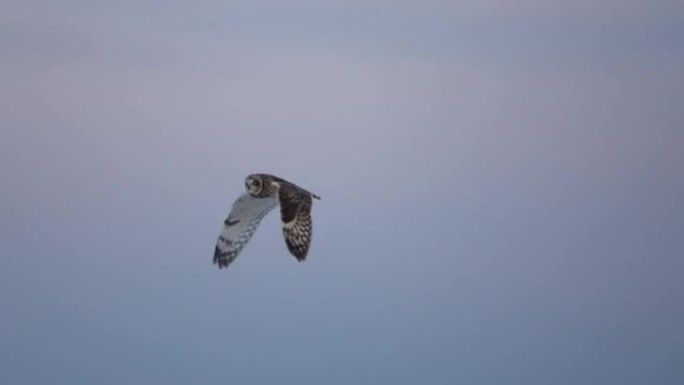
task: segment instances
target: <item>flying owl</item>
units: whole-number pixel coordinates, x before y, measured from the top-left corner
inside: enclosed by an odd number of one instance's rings
[[[320,199],[320,197],[288,181],[269,174],[251,174],[245,179],[246,192],[235,201],[232,206],[216,245],[213,262],[220,268],[227,268],[236,258],[252,237],[263,218],[279,204],[284,238],[290,253],[300,262],[305,260],[309,249],[312,237],[312,221],[311,216],[312,198]]]

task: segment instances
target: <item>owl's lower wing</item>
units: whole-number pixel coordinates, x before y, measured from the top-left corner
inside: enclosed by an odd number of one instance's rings
[[[305,260],[312,240],[312,221],[311,216],[312,194],[295,186],[289,185],[281,185],[279,195],[283,233],[288,249],[293,256],[300,262]]]
[[[219,268],[227,268],[237,257],[241,251],[253,236],[261,221],[270,211],[278,205],[278,200],[274,198],[255,198],[248,194],[244,194],[235,201],[227,218],[225,219],[223,228],[218,238],[214,255],[213,263],[218,265]]]

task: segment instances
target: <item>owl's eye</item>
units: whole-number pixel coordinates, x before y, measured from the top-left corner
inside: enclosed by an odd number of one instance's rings
[[[256,187],[257,186],[261,183],[257,180],[252,180],[251,183],[251,185]]]

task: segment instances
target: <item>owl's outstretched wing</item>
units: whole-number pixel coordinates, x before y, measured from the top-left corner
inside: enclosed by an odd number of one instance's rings
[[[305,260],[311,243],[312,235],[312,220],[311,216],[312,196],[321,199],[307,191],[290,184],[281,184],[279,191],[279,196],[283,234],[288,248],[291,254],[300,262]]]
[[[213,263],[218,265],[219,268],[227,268],[237,257],[240,252],[252,237],[264,216],[278,205],[278,200],[274,198],[256,198],[246,193],[238,198],[233,204],[230,213],[224,222],[224,226],[220,235],[219,235],[214,255]]]

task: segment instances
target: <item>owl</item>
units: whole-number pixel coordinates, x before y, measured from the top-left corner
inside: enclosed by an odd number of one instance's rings
[[[312,220],[311,216],[312,198],[320,199],[320,197],[288,181],[269,174],[251,174],[245,179],[246,192],[233,203],[229,214],[225,220],[223,228],[216,244],[213,261],[220,268],[226,268],[231,264],[253,236],[262,219],[273,209],[279,205],[285,242],[290,253],[300,262],[305,260],[311,243],[312,235]]]

